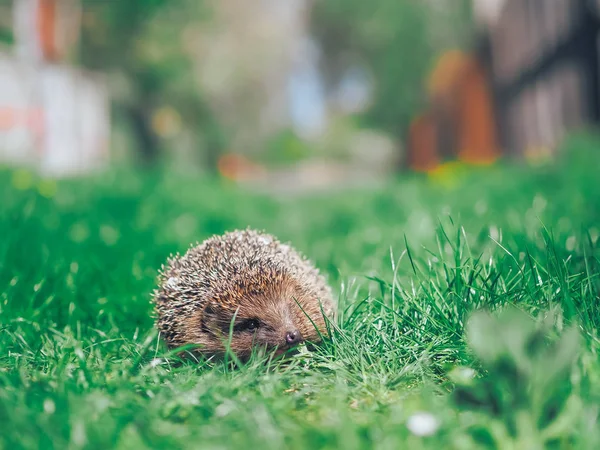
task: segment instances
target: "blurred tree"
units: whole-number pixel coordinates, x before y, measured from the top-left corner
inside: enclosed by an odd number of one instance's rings
[[[270,139],[292,124],[292,100],[290,96],[290,83],[298,73],[298,60],[303,61],[305,57],[309,15],[306,0],[285,1],[279,0],[250,1],[246,0],[204,0],[213,12],[210,24],[194,31],[196,44],[190,51],[196,61],[196,77],[220,123],[227,126],[229,151],[259,158]]]
[[[115,98],[116,113],[127,118],[138,144],[142,162],[153,163],[159,159],[163,135],[156,128],[156,111],[167,106],[176,113],[192,147],[197,150],[201,147],[205,157],[203,162],[206,167],[215,170],[218,151],[223,145],[223,134],[194,77],[194,62],[190,54],[190,42],[194,37],[193,29],[209,17],[209,11],[202,2],[195,0],[134,0],[107,2],[99,2],[95,0],[83,0],[84,10],[80,55],[84,66],[109,72]]]
[[[469,0],[444,1],[424,0],[314,0],[312,19],[313,32],[321,44],[323,51],[322,65],[328,87],[333,89],[343,78],[349,69],[358,66],[368,70],[373,84],[373,96],[371,105],[363,115],[362,120],[366,125],[378,127],[404,140],[410,120],[424,102],[423,84],[435,56],[441,49],[462,44],[469,31]]]
[[[11,4],[6,0],[0,0],[0,43],[12,43],[13,39],[12,32],[12,23]]]

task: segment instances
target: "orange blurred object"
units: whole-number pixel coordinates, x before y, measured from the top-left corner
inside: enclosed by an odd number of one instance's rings
[[[37,13],[37,21],[42,52],[45,60],[50,61],[56,61],[59,56],[59,52],[57,48],[56,41],[57,4],[57,0],[39,0],[39,7]]]
[[[218,171],[223,177],[231,180],[240,181],[252,179],[260,175],[263,171],[263,167],[251,161],[243,155],[233,153],[229,153],[220,157],[218,161]]]
[[[18,119],[16,112],[14,108],[9,108],[5,107],[0,109],[0,130],[10,129],[17,125]]]
[[[479,62],[474,58],[470,58],[465,65],[458,89],[458,96],[456,108],[458,115],[458,158],[465,162],[473,164],[491,164],[498,158],[499,154],[497,134],[491,93],[487,78]]]
[[[40,132],[43,125],[43,111],[39,108],[22,108],[0,107],[0,130],[5,130],[20,126],[26,127],[36,132]]]
[[[435,122],[430,114],[424,114],[413,121],[410,127],[409,134],[409,159],[408,164],[411,169],[416,171],[425,172],[432,170],[439,165],[439,161],[437,141],[437,131]]]
[[[427,82],[428,93],[431,98],[439,101],[443,98],[448,98],[453,92],[462,75],[470,57],[470,56],[463,52],[458,50],[451,50],[443,53],[431,73]]]
[[[469,164],[491,164],[499,157],[499,150],[493,104],[489,81],[482,66],[475,56],[453,50],[442,55],[430,76],[427,85],[430,98],[431,110],[427,117],[418,119],[410,129],[410,146],[411,150],[410,165],[416,170],[430,170],[440,162],[441,154],[445,158],[458,159]]]

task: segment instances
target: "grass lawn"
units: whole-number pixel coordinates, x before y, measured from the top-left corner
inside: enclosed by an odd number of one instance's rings
[[[382,187],[281,199],[254,194],[219,181],[199,180],[189,176],[116,171],[89,179],[53,182],[38,180],[22,172],[0,172],[0,449],[31,448],[172,448],[241,449],[326,448],[353,449],[600,448],[599,272],[600,262],[600,143],[590,138],[576,138],[564,148],[565,160],[536,167],[506,165],[468,170],[453,166],[431,178],[409,174]],[[330,340],[311,353],[301,352],[285,364],[256,358],[243,367],[182,361],[163,347],[154,331],[150,298],[157,271],[167,256],[213,234],[248,226],[265,229],[302,250],[326,273],[340,301],[340,314]]]

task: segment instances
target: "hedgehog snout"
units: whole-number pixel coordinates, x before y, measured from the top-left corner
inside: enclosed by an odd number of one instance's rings
[[[292,330],[294,331],[289,331],[286,333],[285,340],[287,345],[289,346],[293,346],[303,342],[303,338],[301,334],[298,330]]]

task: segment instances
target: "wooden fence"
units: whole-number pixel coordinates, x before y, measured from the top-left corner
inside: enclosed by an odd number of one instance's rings
[[[409,166],[418,170],[435,165],[440,160],[457,158],[472,163],[493,161],[501,153],[519,156],[551,151],[559,144],[566,132],[600,121],[600,60],[599,56],[600,16],[600,0],[507,0],[498,21],[482,33],[474,50],[449,63],[451,52],[443,57],[431,75],[429,111],[422,116],[430,119],[429,127],[413,126],[409,133]]]
[[[597,11],[598,1],[593,3],[588,0],[512,0],[507,3],[499,22],[490,32],[488,50],[498,125],[503,147],[512,154],[520,154],[539,147],[556,147],[566,132],[597,121],[600,117],[600,107],[598,37],[600,30]]]

